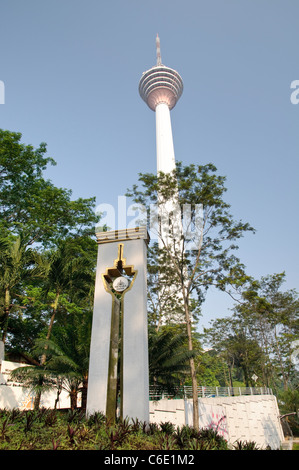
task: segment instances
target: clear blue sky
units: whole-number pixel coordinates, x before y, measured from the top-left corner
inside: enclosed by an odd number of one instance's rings
[[[155,35],[159,32],[163,63],[179,71],[184,81],[184,92],[172,114],[172,121],[176,159],[188,164],[213,162],[221,175],[227,176],[227,200],[235,217],[251,223],[257,230],[257,235],[247,235],[240,243],[239,256],[248,268],[248,273],[256,277],[285,271],[287,276],[286,289],[298,287],[298,181],[299,105],[290,103],[291,81],[299,79],[299,4],[293,0],[150,0],[11,0],[0,5],[0,79],[5,83],[5,104],[0,105],[0,128],[23,133],[23,142],[37,146],[44,140],[48,145],[48,152],[58,163],[48,171],[48,177],[58,186],[72,189],[74,198],[96,196],[97,202],[117,205],[117,198],[137,181],[139,172],[156,172],[155,125],[154,115],[138,95],[138,83],[142,73],[155,64]],[[202,324],[207,325],[211,318],[227,315],[231,301],[211,290],[203,311]]]

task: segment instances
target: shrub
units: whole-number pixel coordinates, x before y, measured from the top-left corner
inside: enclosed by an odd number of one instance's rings
[[[138,420],[118,420],[113,424],[107,421],[103,414],[97,413],[88,417],[80,410],[53,410],[43,409],[38,411],[0,410],[0,450],[146,450],[228,450],[227,441],[211,429],[203,429],[197,432],[193,427],[185,426],[176,428],[172,423],[166,422],[159,424],[142,422]],[[234,444],[236,449],[241,450],[257,449],[255,443],[238,441]]]

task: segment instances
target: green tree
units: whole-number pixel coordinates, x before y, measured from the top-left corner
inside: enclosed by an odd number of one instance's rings
[[[297,384],[288,388],[288,390],[283,390],[279,392],[278,399],[278,403],[281,416],[282,415],[289,415],[285,417],[285,418],[291,428],[294,435],[297,436],[299,435],[299,398],[298,381]]]
[[[298,314],[299,310],[298,293],[293,289],[284,292],[280,291],[285,278],[285,273],[263,276],[260,281],[249,279],[242,293],[240,300],[234,307],[233,314],[229,317],[217,319],[212,322],[212,327],[205,330],[205,341],[216,350],[219,355],[224,359],[228,367],[231,387],[233,380],[233,376],[238,370],[242,370],[243,379],[247,386],[252,385],[251,378],[253,373],[259,377],[258,382],[267,387],[271,387],[279,390],[281,383],[285,391],[298,380],[298,372],[291,359],[292,355],[292,345],[298,338]]]
[[[67,380],[64,380],[64,386],[67,385],[69,392],[72,390],[73,406],[77,407],[77,393],[81,392],[81,398],[82,408],[86,409],[89,362],[90,343],[92,322],[92,307],[85,302],[81,302],[81,307],[78,303],[74,304],[73,309],[68,308],[68,315],[64,315],[63,321],[57,323],[53,331],[53,341],[60,349],[62,355],[71,360],[74,365],[68,368],[68,362],[65,366],[59,357],[52,357],[49,367],[58,370],[61,364],[61,372],[64,372]]]
[[[61,311],[67,316],[69,310],[64,308],[66,301],[69,307],[72,297],[78,301],[80,297],[80,293],[86,289],[86,283],[89,287],[94,281],[94,259],[82,254],[82,247],[81,242],[86,248],[86,240],[82,238],[80,239],[67,239],[58,243],[56,250],[52,250],[40,258],[40,265],[44,267],[45,276],[42,288],[46,298],[50,300],[50,319],[48,325],[46,336],[46,341],[50,340],[55,319],[61,302],[63,302]],[[46,342],[44,354],[41,355],[41,367],[46,361],[46,352],[47,344]],[[91,247],[93,254],[95,244],[93,243]],[[39,399],[38,394],[35,399]]]
[[[282,286],[285,281],[285,273],[280,273],[262,277],[260,281],[255,281],[254,289],[250,287],[243,292],[243,301],[235,307],[235,312],[240,321],[246,322],[252,337],[257,341],[260,347],[264,351],[262,366],[264,379],[269,387],[270,382],[275,386],[276,376],[282,379],[284,390],[288,390],[289,385],[294,381],[297,376],[296,369],[291,359],[292,351],[292,343],[299,339],[299,300],[297,291],[293,289],[282,292]]]
[[[249,333],[244,324],[232,317],[217,319],[211,322],[211,327],[204,330],[206,340],[217,354],[219,358],[223,360],[227,367],[228,378],[227,383],[230,387],[234,387],[234,381],[237,380],[244,383],[245,387],[254,386],[254,382],[252,378],[254,374],[260,376],[260,367],[262,352],[256,341],[250,337]]]
[[[35,409],[39,408],[44,382],[46,389],[49,385],[67,389],[71,397],[71,406],[76,407],[77,395],[79,388],[82,393],[83,407],[86,399],[88,372],[88,364],[90,340],[92,303],[95,273],[96,245],[92,240],[86,237],[63,240],[56,250],[52,249],[40,256],[37,262],[41,275],[35,285],[29,285],[24,299],[26,303],[26,310],[21,318],[16,318],[12,323],[12,330],[15,334],[15,338],[11,343],[14,351],[23,352],[23,348],[19,349],[20,345],[31,344],[31,348],[26,347],[26,354],[30,359],[32,363],[37,364],[37,368],[16,371],[18,378],[31,386],[31,380],[35,394]],[[27,338],[20,340],[18,334],[24,334],[22,325],[26,326]],[[29,332],[31,326],[36,323],[40,326],[33,330],[33,334]]]
[[[163,327],[157,332],[153,327],[149,327],[149,377],[150,383],[159,388],[167,389],[170,393],[178,389],[185,380],[189,370],[189,360],[196,355],[196,351],[189,351],[186,347],[186,336],[184,332],[181,328],[171,327]]]
[[[43,354],[46,349],[47,355],[44,365],[45,376],[50,375],[55,382],[57,389],[57,401],[62,390],[67,391],[70,397],[70,405],[71,409],[77,409],[77,403],[78,393],[82,391],[82,408],[86,408],[87,381],[88,379],[88,360],[89,356],[81,353],[86,350],[78,343],[74,348],[64,342],[67,337],[70,341],[71,345],[75,343],[74,339],[78,337],[76,329],[69,330],[61,329],[65,340],[61,342],[61,338],[52,340],[37,340],[35,350]],[[90,344],[89,337],[87,344]],[[86,322],[83,326],[86,327]],[[58,343],[62,344],[61,347]]]
[[[23,388],[28,388],[30,392],[34,395],[39,397],[39,399],[34,401],[34,408],[36,411],[39,407],[40,401],[42,394],[52,390],[56,388],[56,383],[52,373],[46,370],[45,365],[41,366],[37,360],[33,360],[34,365],[24,366],[19,367],[11,371],[10,375],[12,379],[22,384]]]
[[[45,179],[43,174],[49,164],[55,165],[55,161],[51,158],[46,156],[46,144],[42,142],[36,150],[33,146],[21,143],[21,134],[0,129],[0,231],[3,236],[10,234],[22,236],[25,245],[30,245],[37,242],[43,245],[53,243],[57,238],[61,239],[71,234],[77,234],[92,233],[97,219],[94,212],[95,198],[71,200],[71,191],[55,187],[51,181]]]
[[[12,309],[18,309],[22,308],[17,297],[21,297],[20,292],[22,292],[24,281],[31,277],[34,271],[34,267],[33,252],[24,245],[22,238],[20,236],[14,237],[0,238],[0,322],[0,326],[2,334],[1,340],[5,343],[7,337],[9,316]]]
[[[228,386],[229,384],[227,380],[227,370],[223,361],[221,357],[219,357],[213,349],[202,352],[199,357],[199,364],[197,373],[198,381],[201,385],[214,387],[219,386]]]
[[[246,223],[235,221],[229,211],[229,205],[224,201],[225,185],[225,177],[217,176],[215,166],[211,164],[205,165],[194,165],[184,166],[178,162],[176,171],[171,174],[139,174],[141,189],[136,184],[127,194],[136,203],[140,203],[147,208],[149,215],[151,205],[157,205],[160,222],[156,226],[160,243],[159,248],[155,247],[156,253],[155,264],[159,285],[156,289],[156,297],[161,306],[161,298],[160,293],[163,287],[172,284],[171,289],[167,291],[168,300],[163,305],[163,311],[158,313],[158,317],[168,315],[170,309],[176,314],[183,313],[188,342],[188,350],[193,351],[192,325],[205,293],[209,286],[214,285],[224,291],[229,291],[245,282],[244,268],[234,253],[237,248],[236,242],[245,232],[254,230]],[[189,361],[193,393],[193,418],[194,426],[198,426],[198,407],[196,369],[194,359],[192,356]],[[166,214],[168,229],[165,240],[165,219],[161,215],[166,202],[171,200],[176,201],[176,209],[171,213]],[[198,206],[203,207],[202,217],[199,224],[197,210]],[[187,205],[190,216],[188,220],[184,220],[183,213]],[[178,220],[182,221],[183,230],[180,230]],[[196,230],[191,230],[194,225]],[[158,307],[155,312],[157,317]]]

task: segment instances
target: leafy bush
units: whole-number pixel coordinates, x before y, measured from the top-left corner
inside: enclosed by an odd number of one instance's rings
[[[158,424],[152,423],[147,423],[137,420],[119,419],[114,423],[108,422],[103,414],[97,413],[87,418],[82,410],[59,410],[41,409],[37,411],[23,411],[15,410],[0,410],[0,450],[224,450],[228,449],[227,442],[216,431],[209,429],[196,430],[189,426],[175,427],[172,423],[168,422]],[[251,447],[255,443],[238,443],[235,448],[242,448]]]
[[[236,441],[236,442],[233,447],[234,447],[235,450],[259,450],[255,442],[251,441]]]

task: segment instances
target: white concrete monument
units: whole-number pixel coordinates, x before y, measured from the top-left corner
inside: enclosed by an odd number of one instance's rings
[[[98,254],[91,342],[87,402],[87,415],[102,411],[111,421],[115,419],[117,406],[119,405],[120,416],[149,422],[149,385],[147,319],[147,246],[149,239],[145,226],[133,229],[120,230],[111,232],[101,232],[97,234]]]

